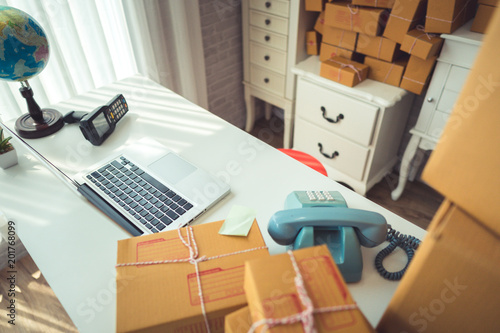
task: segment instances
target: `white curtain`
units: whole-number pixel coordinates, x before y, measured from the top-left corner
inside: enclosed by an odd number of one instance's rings
[[[48,64],[41,74],[29,80],[36,101],[42,108],[95,88],[138,73],[148,77],[203,107],[208,105],[198,0],[1,0],[0,5],[10,6],[24,11],[36,19],[45,31],[49,41],[50,56]],[[20,83],[0,81],[0,119],[7,120],[27,112],[26,102],[19,93]]]

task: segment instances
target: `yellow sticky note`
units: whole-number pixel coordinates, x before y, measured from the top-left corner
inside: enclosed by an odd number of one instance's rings
[[[219,231],[219,234],[225,235],[242,236],[247,236],[252,224],[255,219],[256,213],[254,209],[238,205],[234,205],[231,209],[222,226]]]

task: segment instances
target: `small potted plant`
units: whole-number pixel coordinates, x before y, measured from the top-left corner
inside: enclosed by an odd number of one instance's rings
[[[4,138],[3,131],[4,130],[0,128],[0,166],[2,169],[6,169],[18,163],[17,153],[16,152],[13,146],[9,141],[10,141],[11,137]]]

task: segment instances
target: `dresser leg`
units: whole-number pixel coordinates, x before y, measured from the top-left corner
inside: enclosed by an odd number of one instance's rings
[[[252,131],[254,125],[255,119],[255,99],[256,98],[251,95],[250,89],[245,88],[245,93],[246,115],[246,122],[245,131],[248,132]]]
[[[265,118],[268,122],[270,120],[272,115],[272,111],[273,105],[269,104],[270,103],[265,103]]]
[[[294,104],[291,102],[287,101],[283,109],[284,111],[284,131],[283,144],[285,149],[291,149],[292,147],[293,130],[294,118]]]
[[[391,193],[391,198],[394,200],[398,200],[402,194],[408,178],[410,166],[418,147],[422,137],[413,134],[404,153],[401,163],[398,186]]]

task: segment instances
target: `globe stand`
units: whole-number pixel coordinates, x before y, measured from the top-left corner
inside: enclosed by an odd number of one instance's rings
[[[33,92],[27,81],[23,81],[20,90],[21,94],[26,100],[29,113],[25,114],[18,118],[15,125],[15,129],[21,137],[31,139],[44,137],[53,134],[63,127],[64,123],[62,114],[56,110],[52,109],[41,109],[33,98],[34,93]]]

